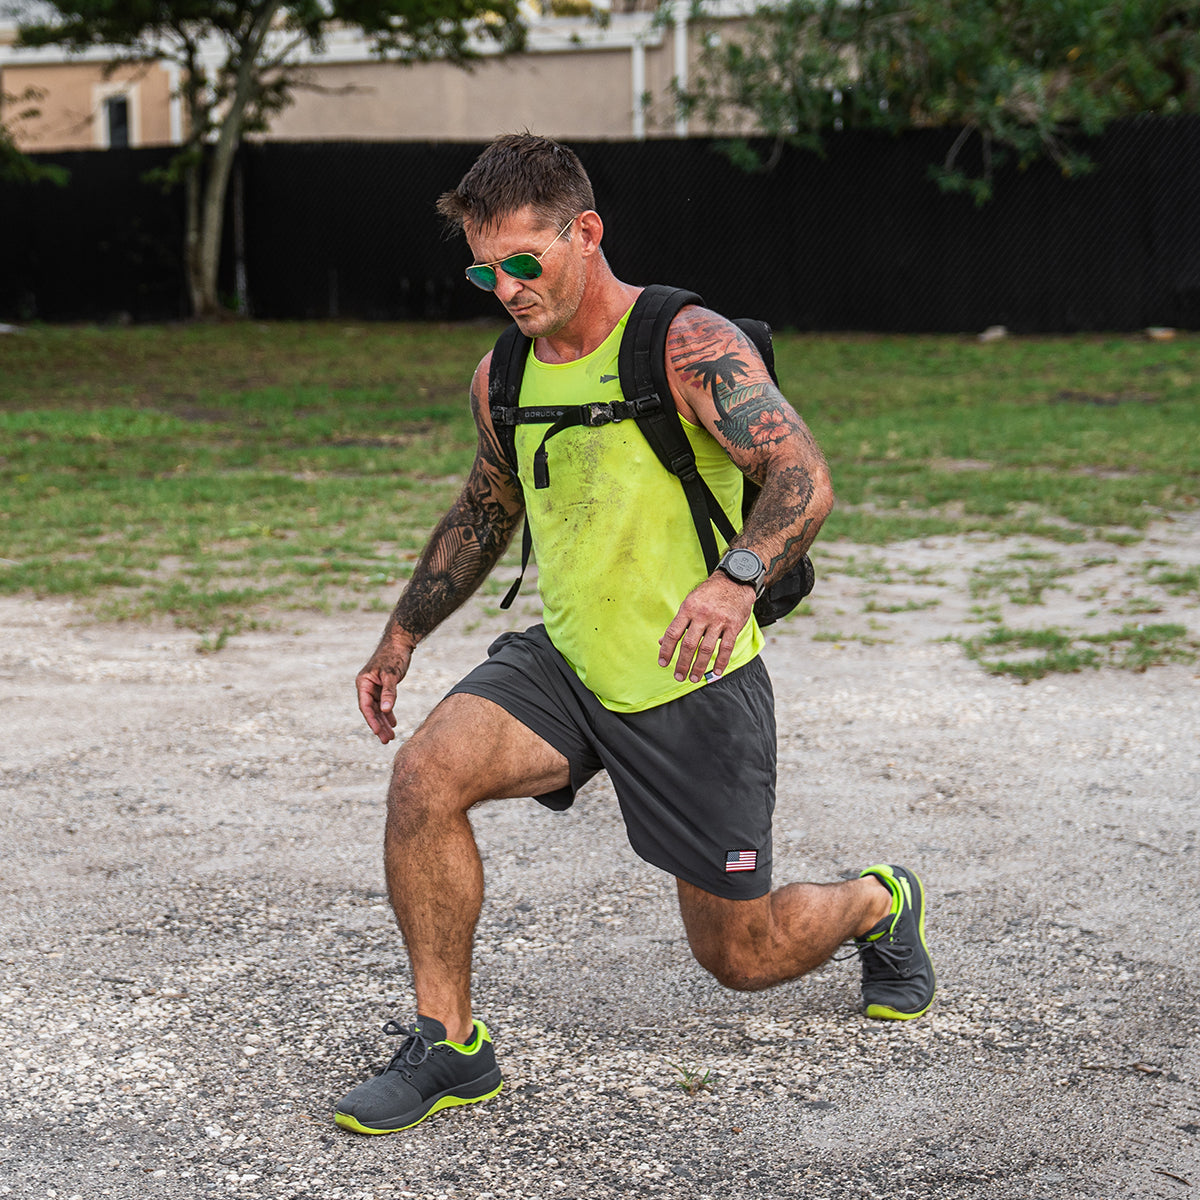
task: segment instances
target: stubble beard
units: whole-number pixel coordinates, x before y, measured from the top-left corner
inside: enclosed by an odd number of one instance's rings
[[[581,272],[578,278],[568,290],[541,298],[537,307],[525,321],[513,315],[514,320],[522,334],[530,338],[551,336],[569,324],[579,310],[587,284],[586,274]]]

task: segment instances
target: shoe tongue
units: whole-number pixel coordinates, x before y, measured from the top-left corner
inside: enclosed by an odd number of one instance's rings
[[[418,1015],[417,1020],[413,1028],[421,1037],[434,1044],[446,1040],[446,1028],[442,1023],[434,1019]]]

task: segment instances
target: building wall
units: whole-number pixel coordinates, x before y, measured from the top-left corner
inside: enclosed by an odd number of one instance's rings
[[[485,56],[468,71],[443,62],[402,65],[373,59],[362,39],[348,30],[334,32],[323,55],[305,64],[290,106],[275,116],[267,137],[284,141],[347,140],[486,141],[498,133],[526,128],[566,140],[605,140],[715,132],[693,119],[689,128],[677,124],[670,84],[677,75],[694,71],[703,35],[713,25],[691,22],[678,28],[655,29],[645,12],[617,12],[605,29],[584,18],[546,18],[530,27],[528,51],[508,58]],[[32,152],[105,147],[104,96],[121,90],[129,96],[131,146],[178,144],[183,134],[179,101],[171,99],[173,77],[163,65],[120,68],[106,79],[101,50],[73,59],[51,48],[26,51],[11,45],[12,31],[0,28],[0,92],[15,96],[32,87],[41,91],[39,116],[13,124],[14,104],[6,113],[17,147]]]
[[[12,131],[18,148],[28,152],[104,148],[108,145],[103,110],[105,97],[123,93],[128,101],[130,144],[140,147],[171,144],[171,78],[163,67],[156,65],[119,68],[107,77],[102,62],[69,62],[61,63],[7,65],[0,72],[0,90],[9,97],[20,97],[30,88],[42,94],[32,101],[7,104],[5,114],[7,120],[26,107],[38,108],[39,115],[17,121]]]
[[[269,137],[273,140],[371,139],[485,141],[499,132],[528,128],[563,138],[595,139],[630,136],[634,122],[631,54],[629,49],[548,52],[484,61],[469,72],[438,62],[404,65],[376,62],[313,65],[305,74],[321,91],[297,89],[293,104],[273,119]]]

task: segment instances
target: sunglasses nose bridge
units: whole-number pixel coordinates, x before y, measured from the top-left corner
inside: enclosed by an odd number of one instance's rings
[[[514,296],[525,286],[525,281],[502,270],[496,270],[496,284],[492,290],[503,302]]]

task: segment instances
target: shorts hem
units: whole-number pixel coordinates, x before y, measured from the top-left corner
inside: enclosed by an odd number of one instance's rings
[[[639,857],[650,865],[711,895],[724,899],[750,901],[760,899],[770,893],[772,889],[770,868],[768,868],[764,880],[758,877],[758,871],[754,872],[756,878],[754,884],[763,884],[762,890],[755,890],[751,893],[743,892],[733,893],[713,887],[714,880],[704,880],[690,872],[680,870],[674,867],[666,867],[647,858],[634,848]],[[723,878],[722,883],[726,882]]]
[[[527,713],[514,711],[515,705],[507,703],[503,689],[489,687],[486,683],[472,680],[468,678],[451,688],[447,695],[470,694],[494,703],[510,716],[543,740],[564,757],[568,764],[571,779],[565,787],[549,793],[532,797],[537,802],[554,811],[565,811],[572,807],[578,791],[592,776],[578,762],[574,745],[562,744],[566,739],[557,738],[553,729],[545,727],[527,718]]]

